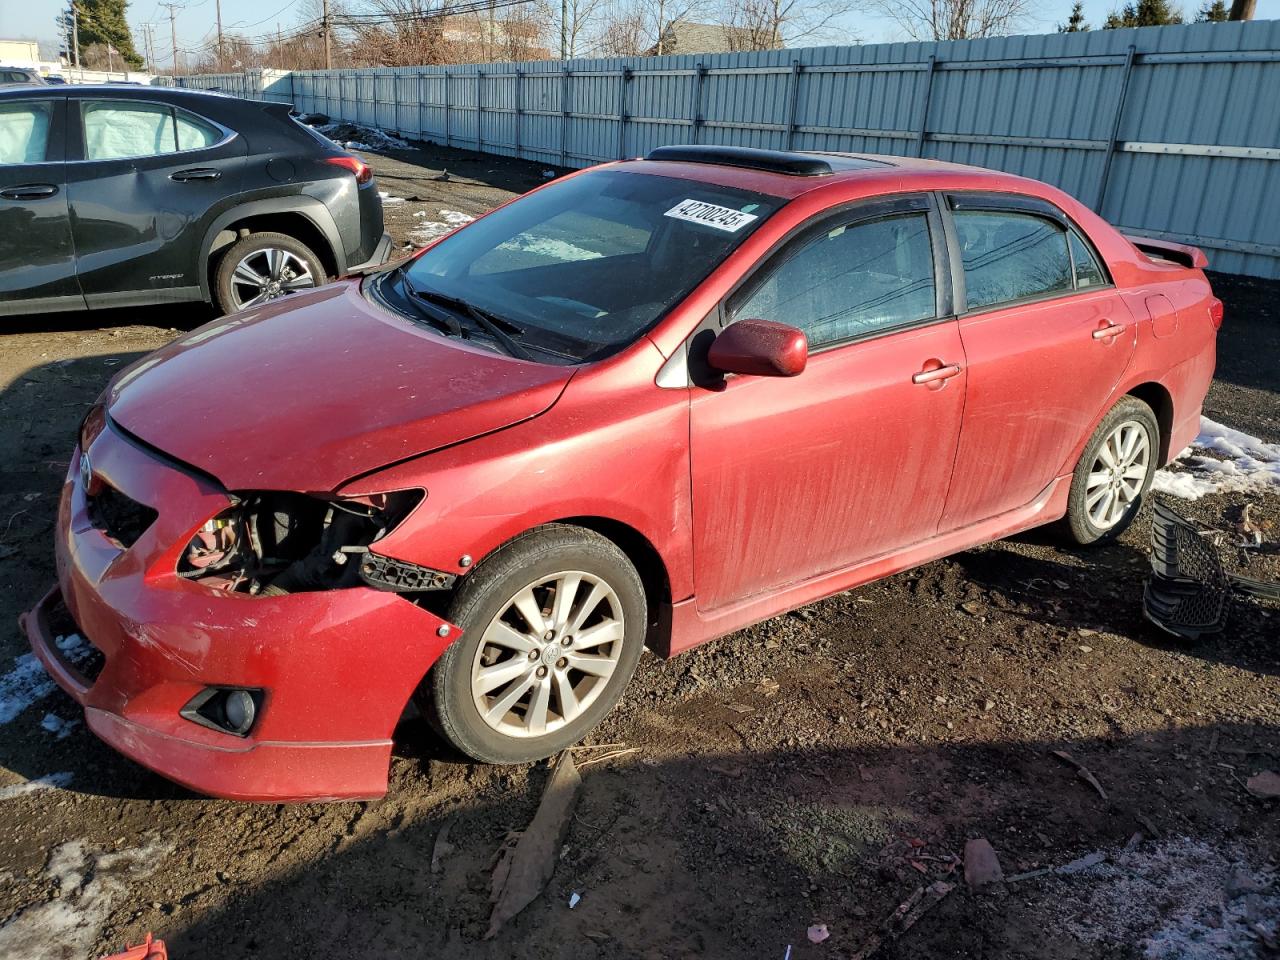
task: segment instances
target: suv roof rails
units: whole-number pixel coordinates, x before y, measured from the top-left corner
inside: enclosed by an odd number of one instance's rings
[[[827,176],[834,172],[831,163],[827,160],[810,154],[729,146],[685,145],[660,147],[651,151],[645,159],[652,161],[665,161],[735,166],[794,176]]]

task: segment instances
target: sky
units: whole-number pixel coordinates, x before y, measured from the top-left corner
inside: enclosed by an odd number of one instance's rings
[[[224,33],[236,32],[256,38],[273,33],[278,22],[287,34],[293,24],[304,18],[302,11],[310,6],[307,0],[221,0]],[[0,0],[0,39],[40,39],[52,43],[56,38],[55,18],[64,5],[64,0]],[[179,0],[183,7],[177,11],[177,34],[180,48],[198,48],[204,39],[213,35],[216,0]],[[168,12],[157,0],[131,0],[128,13],[137,49],[142,50],[142,23],[153,23],[157,56],[163,66],[170,53]],[[882,17],[854,13],[842,23],[865,43],[885,42],[906,39],[895,23]],[[1029,22],[1027,33],[1052,32],[1067,16],[1072,0],[1041,0],[1036,5],[1042,12],[1037,19]],[[1123,0],[1084,0],[1086,19],[1096,28],[1108,13],[1122,5]],[[1280,0],[1258,0],[1256,13],[1257,19],[1280,19]],[[1185,16],[1192,17],[1205,0],[1174,0],[1181,5]]]

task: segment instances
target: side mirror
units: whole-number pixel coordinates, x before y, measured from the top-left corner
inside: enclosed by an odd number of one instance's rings
[[[717,372],[749,375],[790,377],[798,375],[806,368],[808,347],[807,338],[801,330],[777,322],[760,319],[743,319],[732,324],[718,334],[710,346],[707,356],[707,364]]]

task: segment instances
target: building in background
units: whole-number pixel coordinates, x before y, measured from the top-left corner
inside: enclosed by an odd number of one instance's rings
[[[64,68],[61,60],[42,58],[39,41],[24,39],[0,39],[0,66],[10,66],[37,70],[42,75],[46,76],[51,73],[58,73]]]

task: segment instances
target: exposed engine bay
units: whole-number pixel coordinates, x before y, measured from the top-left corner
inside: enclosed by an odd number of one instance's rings
[[[177,574],[211,588],[262,597],[367,585],[398,592],[446,589],[455,580],[454,576],[368,553],[368,546],[399,524],[422,499],[422,491],[413,490],[358,498],[323,498],[300,493],[273,491],[234,494],[236,503],[205,523],[185,548]]]

